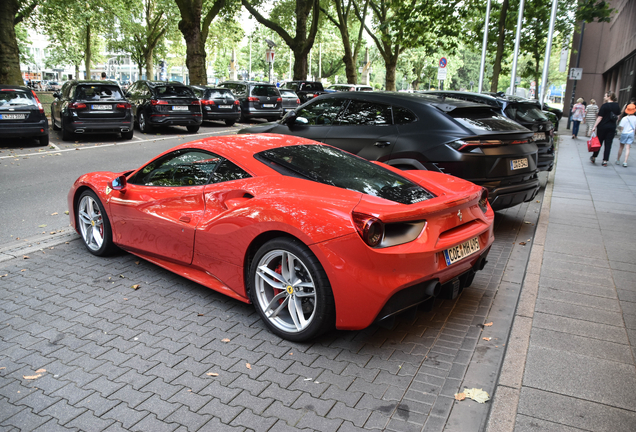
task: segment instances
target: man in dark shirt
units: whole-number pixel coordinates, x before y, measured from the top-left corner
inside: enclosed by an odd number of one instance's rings
[[[616,122],[620,114],[620,110],[615,93],[611,92],[606,92],[604,98],[604,104],[601,106],[594,126],[591,132],[596,132],[602,146],[604,146],[604,155],[602,165],[606,167],[610,156],[611,148],[616,129]],[[594,164],[600,150],[594,152],[590,159]]]

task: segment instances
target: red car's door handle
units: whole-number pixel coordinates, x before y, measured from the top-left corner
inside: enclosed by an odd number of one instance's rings
[[[179,219],[179,221],[187,223],[189,223],[191,220],[190,216],[184,215],[182,215]]]

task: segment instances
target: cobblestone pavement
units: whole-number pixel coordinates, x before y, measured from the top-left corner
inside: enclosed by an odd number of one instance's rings
[[[530,244],[541,205],[536,201],[497,214],[495,237],[488,264],[456,301],[440,301],[432,311],[400,316],[392,329],[375,325],[363,331],[334,331],[310,343],[300,344],[282,340],[266,330],[251,305],[235,301],[126,253],[105,259],[91,256],[78,239],[1,262],[0,267],[0,430],[164,431],[291,430],[349,431],[363,428],[402,431],[480,430],[483,426],[490,406],[467,400],[457,403],[452,396],[463,387],[479,387],[493,394],[529,252],[521,242]],[[494,326],[483,328],[483,323],[493,320]]]

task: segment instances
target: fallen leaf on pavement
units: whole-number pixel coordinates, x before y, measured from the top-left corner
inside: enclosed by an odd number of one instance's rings
[[[58,215],[58,212],[55,212],[50,215],[54,216],[52,215]]]
[[[524,221],[525,224],[531,224],[531,222],[529,221]]]
[[[43,224],[38,226],[39,228],[43,228],[47,226],[47,224]]]
[[[3,274],[5,275],[0,275],[0,278],[5,277],[9,276],[7,275],[9,274]]]
[[[483,391],[483,389],[478,389],[475,388],[471,389],[464,389],[463,392],[466,396],[466,397],[476,401],[476,402],[480,403],[484,403],[489,400],[490,400],[490,398],[487,392]]]
[[[491,339],[491,337],[483,337],[482,339],[486,341],[490,341]]]
[[[251,371],[252,367],[250,364],[251,363],[246,363],[246,368],[250,369]]]
[[[69,213],[68,209],[67,211],[64,212],[65,215],[68,215]]]
[[[312,378],[305,378],[304,381],[311,381],[314,379]]]
[[[228,338],[224,338],[220,341],[227,343],[228,342],[230,342],[230,339]]]
[[[22,269],[21,272],[25,272],[26,270],[27,269]]]
[[[136,290],[141,286],[138,284],[134,284],[136,285],[132,285],[131,288],[135,290]]]
[[[6,367],[0,367],[0,370],[6,369]]]
[[[204,314],[200,313],[198,314],[196,315],[198,316],[204,316]]]
[[[493,325],[493,322],[488,322],[490,323],[486,323],[485,322],[484,327],[489,327]]]
[[[23,259],[29,259],[29,256],[25,255],[24,254]]]
[[[215,376],[213,377],[219,376],[219,374],[214,372],[209,372],[205,374],[208,376]]]
[[[521,242],[518,244],[522,245],[526,245],[526,242]]]
[[[138,265],[140,264],[140,261],[135,261],[135,264]]]
[[[466,394],[464,393],[456,393],[455,396],[455,400],[460,401],[464,400],[466,398]]]
[[[36,372],[36,374],[42,373],[46,372],[46,369],[38,369]]]

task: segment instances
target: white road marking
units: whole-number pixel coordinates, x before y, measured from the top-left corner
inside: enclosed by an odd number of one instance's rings
[[[60,151],[61,150],[55,143],[51,143],[50,141],[49,145],[55,149],[56,151]]]
[[[77,147],[69,149],[60,149],[56,146],[57,150],[44,152],[11,155],[5,156],[0,156],[0,160],[5,159],[9,159],[26,158],[32,156],[38,156],[50,154],[56,154],[73,151],[82,150],[86,150],[114,146],[118,146],[134,144],[145,142],[166,140],[175,138],[184,137],[181,135],[175,136],[159,136],[148,139],[139,139],[139,141],[127,141],[110,144],[106,144],[83,147]],[[235,128],[214,132],[205,132],[193,134],[188,134],[188,137],[200,135],[213,135],[224,134]]]

